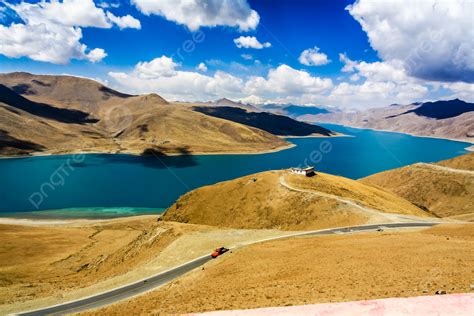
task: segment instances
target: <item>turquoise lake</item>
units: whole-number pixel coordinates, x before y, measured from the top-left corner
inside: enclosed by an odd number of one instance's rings
[[[211,155],[160,157],[141,157],[126,155],[101,155],[91,154],[79,156],[59,156],[0,159],[0,216],[60,218],[103,218],[144,214],[160,213],[184,193],[198,187],[262,171],[287,168],[292,166],[315,165],[317,170],[356,179],[378,172],[418,162],[434,162],[467,153],[465,149],[470,143],[418,137],[402,134],[350,128],[328,124],[320,125],[353,137],[319,138],[292,138],[288,140],[298,146],[274,153],[251,155]]]

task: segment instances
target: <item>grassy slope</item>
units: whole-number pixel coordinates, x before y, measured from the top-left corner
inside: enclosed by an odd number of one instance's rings
[[[5,224],[0,223],[0,315],[38,308],[85,297],[140,280],[211,252],[216,246],[216,240],[230,247],[246,242],[286,234],[286,232],[271,230],[225,230],[214,227],[182,224],[174,222],[157,221],[157,216],[141,216],[100,221],[75,220],[71,222],[58,224],[39,222],[26,224],[7,220]]]
[[[474,180],[472,175],[465,174],[446,171],[416,164],[396,169],[387,171],[370,176],[360,180],[363,183],[370,184],[382,187],[435,214],[441,217],[458,216],[462,216],[459,218],[474,220]],[[474,166],[474,153],[470,153],[465,155],[437,163],[441,166],[467,170],[473,170]]]
[[[163,218],[167,220],[237,228],[275,228],[291,230],[302,230],[368,223],[370,216],[362,213],[353,207],[332,199],[302,192],[291,191],[280,184],[280,175],[286,171],[274,171],[260,173],[200,188],[190,192],[181,197],[175,204],[168,209]],[[406,201],[380,189],[370,187],[349,179],[318,173],[318,175],[310,178],[293,175],[285,175],[286,181],[298,188],[315,190],[357,200],[361,205],[371,207],[384,212],[423,216],[427,216],[424,212]]]

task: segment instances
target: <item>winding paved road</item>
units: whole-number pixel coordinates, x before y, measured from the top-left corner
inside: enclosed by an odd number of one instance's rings
[[[212,259],[209,254],[193,260],[169,270],[131,284],[105,292],[74,301],[64,303],[49,307],[17,314],[18,315],[61,315],[75,313],[91,309],[97,308],[139,295],[165,284],[203,265]],[[252,244],[268,241],[293,237],[310,236],[337,234],[343,234],[376,230],[382,227],[386,229],[429,227],[438,224],[438,222],[408,222],[404,223],[395,223],[377,224],[327,229],[295,233],[283,236],[270,238],[240,245],[233,250]]]

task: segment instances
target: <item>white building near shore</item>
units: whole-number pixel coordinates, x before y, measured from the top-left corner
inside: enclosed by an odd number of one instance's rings
[[[290,168],[291,173],[296,174],[308,176],[315,174],[315,168],[310,166],[309,166],[305,168]]]

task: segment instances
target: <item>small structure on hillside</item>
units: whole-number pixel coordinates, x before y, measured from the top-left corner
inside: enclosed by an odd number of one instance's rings
[[[315,173],[315,168],[311,166],[307,166],[309,167],[301,168],[290,168],[291,173],[302,175],[308,176],[306,177],[313,176]]]

